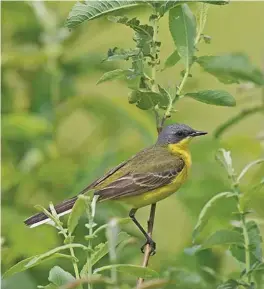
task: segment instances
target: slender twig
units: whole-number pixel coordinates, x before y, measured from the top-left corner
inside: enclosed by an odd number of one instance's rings
[[[158,15],[155,16],[157,16],[153,21],[153,37],[152,56],[154,57],[154,61],[152,67],[151,73],[152,85],[152,91],[157,91],[156,76],[157,65],[158,55],[156,47],[157,36],[158,32]],[[151,206],[149,218],[148,223],[148,234],[151,238],[152,235],[154,223],[156,207],[156,204],[152,204]],[[163,124],[163,117],[161,120],[160,118],[158,110],[160,108],[156,107],[155,106],[154,111],[154,112],[156,120],[156,125],[158,134],[161,132]],[[148,243],[145,247],[144,257],[143,260],[142,267],[147,267],[148,265],[149,260],[151,252],[151,247]],[[138,279],[137,287],[141,285],[144,281],[143,277]]]
[[[74,250],[73,248],[69,248],[70,252],[70,253],[73,258],[72,262],[75,274],[76,279],[80,279],[80,276],[76,260],[76,256],[75,255]],[[71,235],[68,236],[66,232],[65,234],[65,230],[61,227],[61,231],[65,239],[69,238],[67,237],[71,238]]]
[[[251,276],[250,272],[251,268],[250,245],[250,241],[248,232],[246,224],[246,219],[245,215],[246,215],[245,211],[242,205],[240,200],[241,200],[242,193],[239,188],[239,180],[236,175],[233,169],[232,167],[232,169],[227,171],[230,179],[231,179],[231,183],[233,192],[236,193],[237,197],[236,198],[237,202],[237,206],[240,218],[242,231],[244,240],[245,256],[245,268],[247,279],[248,284],[252,283],[251,282]],[[229,165],[232,166],[232,165],[233,164]]]
[[[156,208],[156,204],[157,203],[153,204],[152,203],[151,208],[148,223],[148,234],[151,238],[152,236],[153,231],[154,223]],[[148,243],[145,247],[144,257],[143,260],[142,267],[147,267],[148,265],[149,260],[151,252],[151,247]],[[139,278],[138,280],[137,287],[140,287],[144,280],[143,278]]]
[[[264,112],[264,107],[259,105],[257,106],[252,108],[246,109],[242,111],[234,117],[230,119],[226,122],[220,126],[215,130],[214,135],[215,138],[219,138],[228,128],[234,125],[238,122],[246,117],[261,111]]]

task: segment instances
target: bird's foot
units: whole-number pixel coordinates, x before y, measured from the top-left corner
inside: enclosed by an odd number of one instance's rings
[[[141,248],[141,252],[144,253],[145,251],[145,246],[148,245],[149,245],[151,249],[150,252],[150,256],[152,256],[156,254],[156,243],[150,238],[149,237]]]

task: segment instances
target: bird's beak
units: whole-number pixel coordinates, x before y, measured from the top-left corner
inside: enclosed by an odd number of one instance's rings
[[[206,132],[200,131],[196,131],[190,135],[193,137],[200,136],[202,135],[206,135],[208,133]]]

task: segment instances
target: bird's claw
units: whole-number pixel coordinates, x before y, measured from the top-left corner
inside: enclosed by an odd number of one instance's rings
[[[141,252],[144,253],[145,251],[145,246],[148,245],[149,245],[151,249],[149,254],[151,255],[149,256],[154,256],[156,253],[156,244],[152,239],[148,239],[141,248]]]

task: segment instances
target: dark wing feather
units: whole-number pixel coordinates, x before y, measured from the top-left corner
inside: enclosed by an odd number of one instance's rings
[[[99,200],[117,199],[122,197],[139,195],[145,192],[151,191],[163,186],[170,184],[181,170],[183,169],[184,165],[183,159],[181,160],[178,166],[166,171],[160,172],[134,173],[130,173],[121,177],[110,184],[104,188],[99,190],[94,193],[99,196]]]
[[[97,179],[92,183],[90,184],[81,191],[80,190],[79,194],[83,194],[89,190],[89,189],[93,189],[95,187],[99,185],[109,177],[113,175],[115,173],[121,168],[126,165],[128,161],[124,161],[109,171],[103,176]]]

